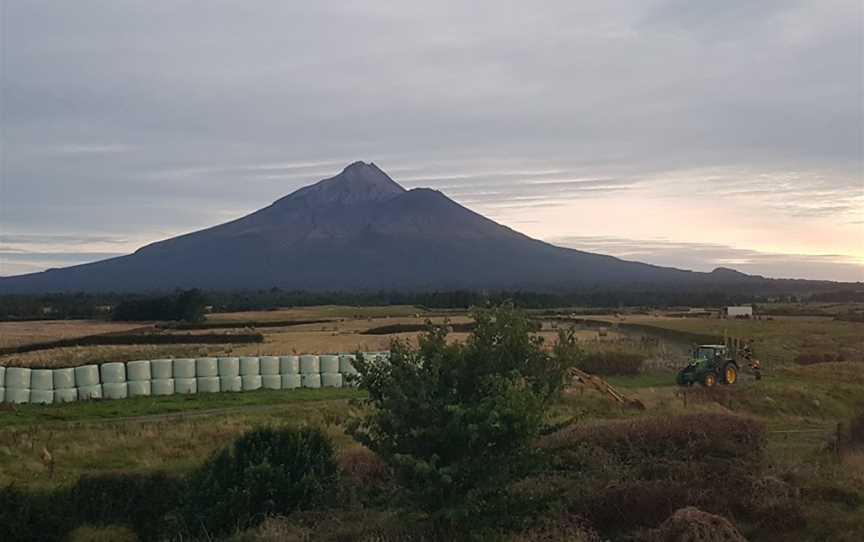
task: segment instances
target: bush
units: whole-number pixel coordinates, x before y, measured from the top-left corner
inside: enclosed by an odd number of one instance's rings
[[[482,486],[495,487],[501,480],[522,470],[533,440],[539,434],[546,408],[562,389],[567,373],[578,355],[574,333],[562,331],[552,353],[543,348],[543,338],[533,335],[537,325],[510,305],[474,312],[475,329],[465,343],[447,344],[445,329],[431,326],[419,342],[419,350],[397,340],[392,343],[390,360],[358,358],[356,365],[361,385],[369,391],[369,403],[374,407],[366,417],[353,421],[350,431],[356,439],[374,451],[391,466],[414,502],[440,519],[455,519],[466,511],[468,495]],[[471,506],[479,506],[477,499],[471,499]]]
[[[811,365],[821,363],[827,363],[844,361],[844,357],[842,354],[820,353],[801,353],[793,360],[800,365]]]
[[[65,502],[57,498],[56,494],[39,492],[34,493],[21,491],[11,486],[0,489],[0,540],[7,542],[48,542],[65,540],[66,534],[72,527],[73,521]]]
[[[236,440],[232,447],[216,454],[190,476],[184,494],[181,515],[186,528],[194,535],[223,535],[258,524],[269,515],[284,515],[293,511],[317,506],[327,501],[335,491],[338,475],[332,446],[328,438],[319,430],[307,429],[262,429],[247,433]]]
[[[640,373],[645,360],[645,355],[638,353],[619,350],[599,350],[601,351],[588,352],[583,355],[576,366],[589,374],[605,376],[623,376],[636,375]]]
[[[71,491],[70,496],[77,525],[87,524],[100,526],[113,525],[126,525],[132,528],[142,541],[162,539],[167,533],[168,527],[171,523],[167,518],[178,506],[181,487],[181,480],[160,473],[150,475],[134,474],[121,474],[87,477],[81,478]]]

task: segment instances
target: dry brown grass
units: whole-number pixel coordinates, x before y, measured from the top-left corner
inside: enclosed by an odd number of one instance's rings
[[[44,321],[12,322],[0,322],[0,348],[20,346],[30,344],[111,332],[120,332],[142,327],[142,323],[122,323],[88,320],[48,320]]]
[[[142,359],[153,359],[173,357],[194,357],[212,355],[225,351],[225,346],[230,349],[230,345],[123,345],[119,346],[109,345],[99,346],[67,347],[0,356],[0,366],[14,366],[48,368],[72,367],[94,363],[101,363],[115,361],[130,361]]]
[[[424,309],[408,305],[401,305],[374,307],[360,307],[329,305],[324,306],[302,307],[269,311],[255,311],[228,313],[215,313],[208,316],[208,321],[233,321],[298,320],[335,318],[352,318],[389,317],[423,315],[425,313]]]

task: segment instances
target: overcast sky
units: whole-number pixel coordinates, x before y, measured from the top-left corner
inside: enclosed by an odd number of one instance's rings
[[[0,0],[0,140],[0,276],[89,261],[131,251],[146,243],[240,217],[304,185],[335,174],[353,160],[373,161],[406,187],[436,187],[464,205],[527,234],[559,244],[655,263],[701,270],[724,266],[769,276],[864,280],[864,15],[861,0],[591,1],[373,1],[337,2],[129,0],[77,1]]]

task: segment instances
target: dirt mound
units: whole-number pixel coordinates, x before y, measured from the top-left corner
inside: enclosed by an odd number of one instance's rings
[[[645,538],[648,542],[746,542],[746,540],[732,523],[724,517],[704,512],[694,507],[687,507],[678,510]]]

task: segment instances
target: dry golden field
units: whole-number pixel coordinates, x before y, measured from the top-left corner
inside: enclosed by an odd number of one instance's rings
[[[172,332],[185,334],[220,333],[229,334],[245,330],[253,322],[296,320],[310,320],[332,318],[330,322],[292,326],[255,327],[254,331],[264,334],[264,343],[240,344],[204,344],[96,346],[66,347],[0,356],[0,365],[48,368],[68,367],[94,363],[175,357],[189,357],[253,355],[316,354],[346,352],[387,350],[392,339],[399,339],[415,345],[421,332],[417,331],[378,335],[362,334],[367,330],[383,326],[402,325],[420,326],[429,320],[435,324],[463,324],[472,321],[464,312],[453,312],[447,316],[434,316],[415,307],[406,306],[361,308],[351,307],[328,306],[260,312],[213,314],[207,321],[237,322],[237,329],[208,329]],[[138,324],[117,324],[94,321],[77,321],[73,322],[30,322],[23,324],[0,324],[0,330],[4,326],[15,327],[17,344],[27,344],[61,337],[56,332],[60,329],[70,330],[66,338],[115,331],[122,331],[142,326]],[[557,337],[557,331],[547,324],[540,333],[551,346]],[[599,339],[596,331],[582,330],[576,333],[580,340],[590,341]],[[464,341],[469,334],[463,332],[452,332],[448,339],[452,341]],[[605,338],[612,341],[620,336],[612,332]]]
[[[122,323],[88,320],[45,320],[41,321],[13,322],[0,322],[0,348],[13,347],[34,343],[73,338],[96,334],[115,332],[121,332],[142,327],[142,323]]]

